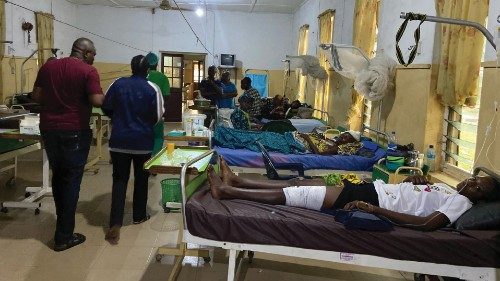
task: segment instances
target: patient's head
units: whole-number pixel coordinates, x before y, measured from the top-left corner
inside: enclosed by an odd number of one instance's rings
[[[230,72],[226,71],[222,73],[221,77],[222,83],[223,81],[226,85],[227,84],[231,82],[231,77]]]
[[[251,78],[247,77],[244,77],[241,81],[241,89],[244,90],[250,90],[248,89],[252,88],[252,82]]]
[[[282,106],[283,106],[284,102],[284,97],[280,95],[276,95],[273,99],[273,104],[275,107]]]
[[[208,72],[208,78],[213,79],[215,79],[216,71],[217,73],[217,67],[213,65],[211,65],[210,67],[209,65]]]
[[[290,105],[290,106],[292,109],[296,109],[300,108],[302,104],[301,103],[299,100],[294,100]]]
[[[461,182],[457,185],[457,191],[462,195],[468,198],[471,202],[475,203],[479,201],[496,201],[500,199],[500,183],[490,176],[485,176],[483,177],[479,176],[475,176],[465,180]]]
[[[253,102],[254,102],[253,98],[247,95],[242,95],[238,100],[238,101],[240,105],[240,109],[244,111],[247,111],[252,108]]]

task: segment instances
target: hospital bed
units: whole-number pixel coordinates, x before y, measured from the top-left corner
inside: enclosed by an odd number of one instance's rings
[[[317,119],[286,119],[296,128],[298,132],[303,133],[308,133],[313,132],[315,128],[321,127],[325,127],[326,126],[324,123]],[[261,121],[264,125],[272,120],[265,119],[262,119]]]
[[[187,177],[188,167],[201,160],[211,156],[214,151],[209,151],[185,164],[181,171],[183,226],[182,242],[222,248],[229,251],[228,281],[233,281],[241,264],[241,260],[247,253],[258,252],[363,266],[459,278],[469,280],[495,280],[496,269],[500,267],[500,244],[498,240],[500,233],[496,231],[474,231],[452,232],[444,231],[424,232],[398,227],[389,232],[374,232],[354,230],[347,230],[340,224],[334,221],[333,216],[314,211],[286,206],[274,206],[242,200],[214,200],[205,184],[189,198],[193,190],[185,190],[190,183]]]
[[[306,175],[322,175],[333,172],[340,172],[355,171],[356,173],[368,175],[372,168],[381,158],[385,157],[386,153],[383,148],[379,147],[373,152],[373,157],[366,157],[355,155],[348,156],[340,155],[322,155],[307,153],[309,154],[291,154],[275,153],[271,152],[270,155],[273,161],[278,164],[287,163],[301,163],[306,171]],[[219,147],[215,146],[217,153],[223,156],[227,162],[236,172],[245,173],[265,173],[264,164],[261,153],[245,149],[234,149]]]
[[[6,153],[6,157],[10,157],[14,155],[18,156],[22,153],[26,153],[38,149],[42,149],[43,156],[42,173],[42,187],[27,187],[26,190],[25,199],[17,202],[10,201],[1,203],[1,211],[5,213],[8,212],[8,208],[31,208],[35,210],[35,215],[39,215],[41,204],[38,200],[44,196],[52,194],[52,190],[49,185],[49,165],[48,158],[45,151],[39,142],[41,138],[40,135],[28,135],[17,132],[9,132],[0,132],[0,140],[10,140],[27,144],[35,141],[33,145],[18,148]],[[17,164],[16,159],[14,164]]]

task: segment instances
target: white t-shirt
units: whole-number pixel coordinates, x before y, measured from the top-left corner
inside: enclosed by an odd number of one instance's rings
[[[447,216],[452,224],[466,211],[472,207],[471,201],[465,196],[458,194],[458,192],[445,184],[439,183],[431,185],[415,185],[411,183],[387,184],[380,180],[376,180],[374,184],[378,197],[380,207],[393,211],[410,215],[419,216],[427,216],[437,211]]]

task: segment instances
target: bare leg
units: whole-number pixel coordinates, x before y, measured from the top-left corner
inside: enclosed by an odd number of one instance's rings
[[[275,205],[286,205],[286,198],[282,188],[273,187],[275,188],[264,189],[261,187],[258,189],[245,189],[231,186],[223,182],[221,178],[217,175],[211,166],[208,167],[208,178],[210,185],[212,196],[216,199],[240,199]],[[339,195],[341,190],[336,188],[327,188],[325,198],[323,204],[323,208],[331,208]]]
[[[285,205],[286,201],[284,193],[282,189],[244,189],[230,186],[223,182],[221,178],[214,171],[213,167],[209,166],[208,171],[208,179],[210,184],[211,192],[212,196],[216,199],[241,199],[263,203],[274,205]]]
[[[280,180],[257,180],[240,177],[236,176],[231,170],[227,163],[221,155],[220,158],[220,165],[221,175],[223,182],[227,185],[240,188],[253,189],[281,189],[286,187],[302,185],[300,186],[324,186],[325,184],[324,180],[320,178],[316,179],[302,179]]]

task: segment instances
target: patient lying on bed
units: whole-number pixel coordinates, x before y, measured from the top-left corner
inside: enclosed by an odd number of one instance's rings
[[[217,175],[210,165],[209,170],[209,180],[212,196],[216,199],[241,199],[276,205],[284,205],[298,207],[320,211],[326,209],[360,209],[373,214],[385,217],[398,225],[426,231],[438,229],[454,222],[476,202],[483,200],[491,201],[500,199],[500,184],[491,177],[472,177],[458,184],[457,188],[458,192],[444,184],[430,184],[425,177],[417,176],[411,176],[402,183],[398,184],[386,184],[380,180],[370,183],[355,185],[345,181],[336,186],[326,186],[324,179],[295,179],[286,181],[266,180],[255,180],[236,176],[221,156],[220,160],[221,176]]]

